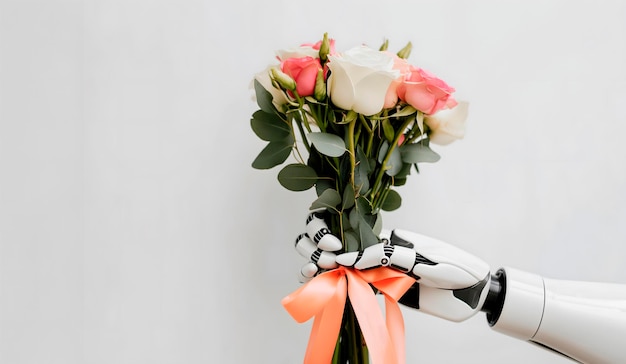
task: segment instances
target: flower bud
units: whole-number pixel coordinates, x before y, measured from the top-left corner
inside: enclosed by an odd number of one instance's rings
[[[388,39],[385,39],[382,45],[380,46],[379,51],[386,51],[388,48],[389,43]]]
[[[320,46],[319,53],[319,57],[322,63],[326,62],[328,54],[329,54],[330,50],[330,42],[328,38],[328,33],[324,33],[323,39]]]
[[[294,92],[296,89],[296,84],[295,80],[277,68],[271,68],[271,73],[272,79],[278,83],[282,89]]]
[[[397,55],[399,58],[406,59],[408,58],[410,54],[412,49],[412,45],[411,42],[408,42],[407,45],[398,52]]]
[[[326,83],[324,77],[324,73],[323,69],[319,69],[317,74],[314,92],[314,97],[317,101],[321,101],[320,102],[324,100],[326,96],[326,87],[327,89]]]

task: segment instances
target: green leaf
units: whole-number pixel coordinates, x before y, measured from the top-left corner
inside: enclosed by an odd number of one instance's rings
[[[356,207],[360,212],[362,216],[368,215],[372,213],[372,207],[370,203],[365,197],[361,196],[359,196],[356,200]]]
[[[383,120],[382,124],[384,135],[388,142],[392,142],[395,136],[395,131],[389,119],[384,119],[386,120]]]
[[[376,236],[380,236],[383,226],[382,215],[379,213],[373,216],[376,218],[373,228],[373,231]]]
[[[360,146],[357,146],[356,154],[356,158],[359,164],[363,166],[366,173],[370,172],[374,169],[375,165],[375,161],[370,162],[370,160]]]
[[[397,187],[405,185],[407,181],[407,179],[406,177],[398,178],[394,177],[393,182],[393,186],[395,186]]]
[[[402,178],[406,179],[406,178],[410,173],[412,164],[408,163],[403,163],[402,168],[394,177],[394,179],[402,179]]]
[[[349,219],[350,225],[356,233],[361,244],[361,248],[363,249],[374,244],[378,243],[378,237],[374,232],[372,226],[375,225],[376,220],[376,216],[371,214],[371,204],[363,197],[357,198],[355,207],[349,212]]]
[[[350,226],[353,230],[358,231],[359,219],[358,212],[356,208],[352,208],[354,209],[351,209],[348,215]]]
[[[398,148],[394,148],[392,151],[390,156],[386,163],[383,167],[385,169],[385,173],[390,176],[394,176],[403,169],[402,160],[400,152]],[[385,158],[389,148],[389,143],[385,141],[381,146],[379,152],[378,159],[379,163],[383,164]]]
[[[353,186],[350,184],[348,184],[345,189],[343,194],[342,205],[342,210],[346,210],[354,206],[355,202],[355,192]]]
[[[334,189],[326,189],[312,204],[310,207],[310,210],[316,210],[314,209],[324,208],[332,210],[337,210],[337,205],[341,204],[341,197],[338,192]]]
[[[397,118],[396,119],[404,117],[409,116],[417,112],[421,113],[413,107],[409,105],[407,105],[397,112],[393,114],[385,116],[370,116],[369,118],[372,120],[382,120],[386,119]]]
[[[351,110],[350,110],[345,114],[343,114],[342,119],[338,120],[335,118],[332,119],[333,122],[340,125],[345,124],[347,124],[357,119],[358,115],[355,111]]]
[[[338,136],[338,135],[320,132],[313,132],[308,134],[309,138],[319,152],[327,156],[334,157],[339,157],[344,154],[346,150],[344,142],[342,138]]]
[[[272,168],[277,165],[282,164],[289,156],[293,146],[293,144],[282,141],[275,142],[270,142],[260,153],[252,163],[252,167],[256,169],[268,169]]]
[[[272,113],[268,113],[262,110],[257,110],[252,116],[251,123],[251,127],[257,136],[261,139],[267,141],[279,141],[289,137],[293,139],[289,125],[285,122],[277,115]]]
[[[432,163],[436,162],[441,158],[438,154],[431,150],[427,144],[423,144],[422,141],[414,144],[405,145],[401,147],[401,151],[402,161],[406,163],[411,163],[411,164],[423,162]]]
[[[360,250],[360,246],[358,238],[356,234],[353,230],[346,230],[345,232],[344,230],[345,250],[347,252],[351,252],[358,251]]]
[[[425,132],[424,131],[424,114],[420,111],[419,110],[416,116],[416,122],[418,126],[421,133]]]
[[[356,217],[358,220],[358,227],[357,231],[359,240],[360,240],[362,249],[364,249],[379,242],[378,237],[374,233],[372,228],[361,214],[357,212]]]
[[[309,166],[302,164],[289,164],[280,171],[278,175],[278,179],[280,184],[287,189],[293,191],[303,191],[312,187],[317,181],[318,177],[315,171]]]
[[[396,113],[391,116],[396,117],[402,117],[411,115],[417,112],[417,109],[416,109],[410,105],[407,105],[404,107]]]
[[[259,81],[255,79],[254,81],[254,85],[256,96],[257,102],[260,108],[264,111],[268,113],[274,113],[276,110],[272,102],[273,98],[270,92],[263,87]]]
[[[370,188],[370,184],[367,171],[368,167],[368,163],[363,163],[359,162],[355,169],[355,186],[359,188],[359,193],[365,193]]]
[[[393,190],[389,190],[386,197],[382,204],[381,209],[385,211],[392,211],[398,209],[401,205],[401,201],[402,201],[401,197],[397,191]]]
[[[388,168],[387,168],[385,172],[390,176],[394,176],[399,173],[402,169],[403,165],[400,151],[398,148],[394,148],[390,157],[387,163]]]
[[[320,179],[315,183],[316,194],[318,197],[322,195],[323,192],[327,189],[334,187],[334,183],[330,180],[326,179]]]

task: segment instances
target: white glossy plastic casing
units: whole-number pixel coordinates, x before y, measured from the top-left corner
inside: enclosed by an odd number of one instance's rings
[[[505,268],[506,280],[506,294],[502,311],[498,320],[492,327],[497,331],[539,344],[583,363],[626,363],[626,285],[606,283],[580,282],[545,279],[539,276],[510,268]]]

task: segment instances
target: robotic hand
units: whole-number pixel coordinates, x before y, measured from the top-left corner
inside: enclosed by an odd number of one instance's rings
[[[362,251],[340,254],[336,258],[338,264],[362,270],[386,266],[403,272],[416,279],[416,283],[410,288],[400,300],[400,303],[426,313],[449,320],[458,322],[469,318],[482,309],[487,299],[497,295],[497,290],[490,293],[491,274],[489,266],[482,260],[454,246],[432,238],[412,232],[395,229],[389,238],[383,238],[383,242],[369,247]]]
[[[334,253],[341,249],[341,241],[331,234],[321,212],[314,212],[307,218],[307,233],[300,235],[296,241],[296,250],[310,261],[300,271],[300,282],[306,282],[325,269],[333,269],[341,265],[362,270],[386,266],[401,271],[414,278],[416,282],[398,302],[423,312],[452,321],[462,321],[481,311],[486,312],[489,325],[496,331],[540,346],[583,363],[626,363],[626,351],[622,341],[626,334],[626,285],[608,283],[564,281],[544,278],[538,275],[509,267],[499,269],[493,276],[490,272],[490,267],[482,260],[454,246],[420,234],[397,229],[392,232],[390,237],[384,236],[381,243],[369,247],[362,251],[339,254]]]
[[[306,219],[306,233],[300,234],[295,241],[295,246],[298,253],[310,261],[302,267],[299,273],[299,282],[304,283],[310,280],[322,271],[337,268],[336,254],[332,252],[339,251],[342,247],[341,241],[331,233],[325,221],[321,212],[311,212]]]

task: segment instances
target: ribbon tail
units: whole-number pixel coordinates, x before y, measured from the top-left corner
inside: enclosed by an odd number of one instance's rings
[[[346,274],[348,278],[348,295],[352,304],[362,332],[369,349],[374,364],[381,364],[398,363],[397,357],[394,346],[392,342],[376,299],[369,284],[357,275],[347,269]]]
[[[328,300],[324,309],[315,317],[305,355],[304,363],[308,364],[329,363],[332,359],[338,335],[340,330],[346,298],[347,286],[345,276],[340,276],[337,281],[336,293],[332,298]]]
[[[399,364],[406,364],[405,341],[405,328],[402,313],[397,302],[392,298],[385,294],[386,319],[389,335],[394,345],[398,361]]]

